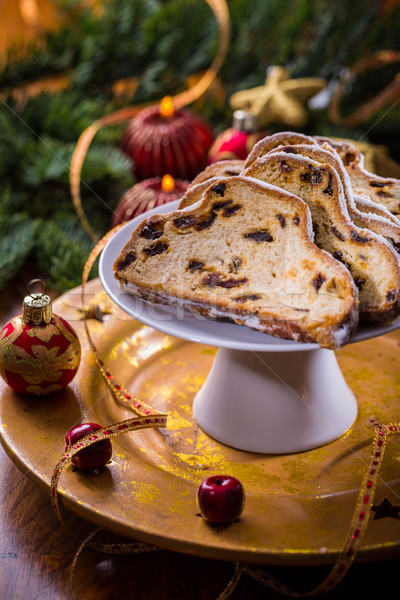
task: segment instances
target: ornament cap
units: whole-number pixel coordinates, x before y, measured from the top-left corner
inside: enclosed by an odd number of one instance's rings
[[[28,294],[24,299],[23,304],[23,313],[22,318],[24,322],[36,325],[46,324],[50,323],[53,316],[52,305],[50,297],[47,294],[47,287],[44,281],[40,279],[33,279],[28,283],[26,287]],[[40,283],[42,287],[42,291],[33,293],[32,288],[36,283]]]
[[[242,131],[246,133],[251,133],[257,131],[257,122],[256,117],[252,114],[246,111],[240,110],[236,110],[233,114],[233,128],[237,130]]]

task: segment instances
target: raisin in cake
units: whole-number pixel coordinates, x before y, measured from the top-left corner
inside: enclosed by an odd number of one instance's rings
[[[335,349],[347,342],[358,324],[358,293],[350,274],[344,266],[314,245],[310,210],[301,199],[274,186],[242,177],[229,177],[206,189],[201,204],[191,210],[177,211],[166,215],[150,217],[137,228],[114,265],[115,275],[124,290],[146,300],[159,303],[183,305],[196,313],[209,317],[229,317],[236,322],[275,336],[307,342],[317,342],[323,347]]]
[[[334,168],[327,164],[322,164],[307,158],[282,152],[262,156],[244,172],[244,175],[265,181],[283,188],[301,197],[308,205],[311,211],[316,244],[348,267],[359,290],[360,309],[360,319],[372,322],[390,322],[400,314],[399,294],[400,290],[400,269],[398,256],[392,247],[381,237],[368,230],[356,227],[350,220],[339,176]]]

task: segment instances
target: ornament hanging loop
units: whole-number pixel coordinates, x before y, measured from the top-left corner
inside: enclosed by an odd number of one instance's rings
[[[22,318],[25,323],[31,323],[36,326],[50,323],[52,319],[53,315],[51,299],[47,294],[47,285],[42,279],[32,279],[26,286],[26,290],[28,294],[24,299],[23,306],[23,313]],[[33,286],[38,283],[41,283],[42,289],[40,292],[33,292]]]
[[[27,292],[30,297],[36,300],[37,299],[43,297],[47,295],[47,286],[45,282],[41,279],[40,278],[36,278],[29,281],[25,288]],[[34,292],[32,291],[32,287],[37,283],[41,284],[42,288],[42,292]]]

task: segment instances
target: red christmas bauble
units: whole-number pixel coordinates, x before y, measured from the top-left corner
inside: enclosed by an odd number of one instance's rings
[[[172,100],[168,97],[162,100],[161,106],[150,107],[140,111],[130,123],[123,135],[121,142],[122,149],[134,162],[133,170],[138,180],[169,174],[173,177],[190,180],[207,165],[208,153],[214,138],[212,130],[206,121],[194,114],[186,110],[174,110]]]
[[[229,128],[219,135],[216,139],[209,153],[209,163],[211,163],[227,159],[238,159],[243,160],[247,158],[255,143],[266,135],[263,133],[248,133],[231,128]]]
[[[52,314],[50,298],[45,294],[33,294],[26,297],[24,303],[24,313],[13,318],[4,326],[0,333],[0,374],[7,384],[18,393],[30,395],[44,396],[58,391],[67,386],[73,378],[79,366],[81,355],[81,348],[77,334],[67,321],[60,316]],[[43,300],[46,304],[39,307],[38,302]]]
[[[189,181],[177,179],[172,179],[168,174],[162,177],[147,179],[138,183],[127,191],[121,199],[114,213],[112,221],[112,227],[124,222],[132,219],[142,213],[182,197],[189,185]]]
[[[235,111],[233,121],[233,126],[220,134],[214,142],[209,152],[209,163],[213,163],[219,161],[229,159],[236,159],[245,160],[256,142],[266,136],[266,132],[256,130],[256,125],[255,118],[248,114],[242,111]]]

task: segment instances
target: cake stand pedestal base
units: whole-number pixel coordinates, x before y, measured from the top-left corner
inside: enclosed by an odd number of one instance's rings
[[[213,365],[205,383],[195,398],[193,406],[194,417],[202,429],[217,441],[238,449],[257,453],[288,454],[307,450],[324,445],[338,438],[352,426],[357,414],[357,403],[342,374],[333,351],[322,349],[276,352],[259,352],[219,348]]]

